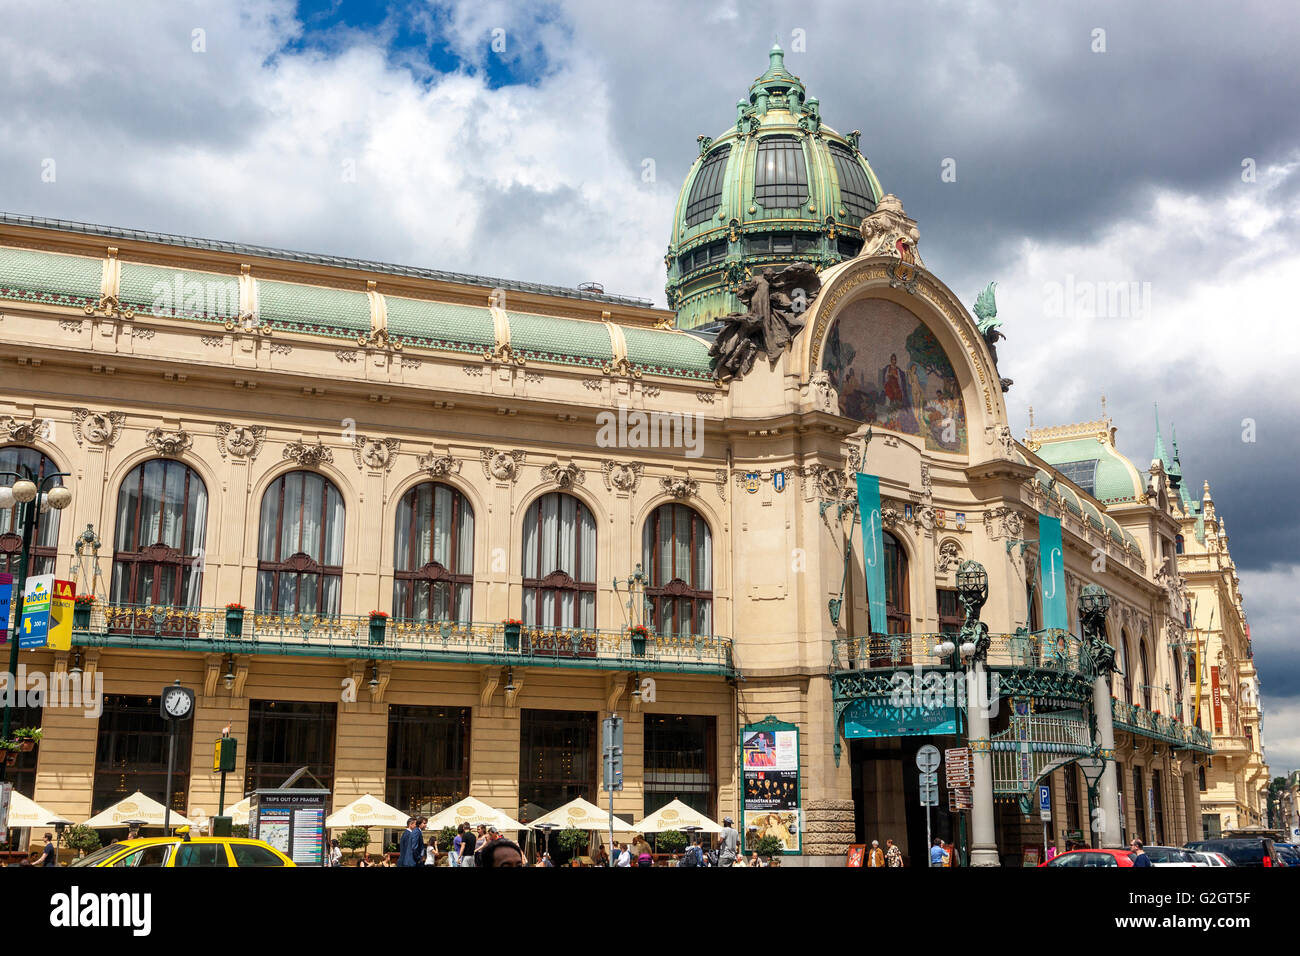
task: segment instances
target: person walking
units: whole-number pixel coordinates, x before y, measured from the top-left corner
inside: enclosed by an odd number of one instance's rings
[[[342,864],[342,853],[338,839],[332,839],[331,842],[328,861],[328,866],[333,867],[340,867]]]
[[[44,834],[44,844],[41,850],[41,854],[40,861],[35,865],[43,867],[53,867],[58,865],[57,860],[57,854],[52,835],[48,832]]]
[[[464,843],[464,836],[466,828],[466,824],[462,823],[458,825],[456,835],[453,839],[450,863],[452,867],[461,865]]]
[[[891,839],[887,839],[887,844],[885,852],[885,858],[887,867],[894,868],[899,868],[903,867],[903,856],[900,848]]]
[[[728,816],[723,819],[723,829],[719,837],[719,843],[718,866],[729,867],[734,865],[737,855],[739,840],[739,835],[733,825],[733,819]]]
[[[413,845],[416,839],[418,821],[416,817],[410,817],[407,822],[407,826],[398,843],[398,867],[415,866]]]
[[[885,855],[879,845],[878,841],[873,839],[868,857],[867,867],[885,867]]]
[[[427,866],[437,866],[438,856],[437,838],[436,834],[430,834],[426,848],[424,864]],[[427,829],[427,821],[421,825],[421,829]]]
[[[940,838],[933,839],[933,845],[930,850],[930,867],[936,867],[944,866],[947,855]]]
[[[1144,844],[1140,839],[1134,838],[1130,844],[1132,865],[1135,867],[1153,867],[1152,859],[1143,851]]]

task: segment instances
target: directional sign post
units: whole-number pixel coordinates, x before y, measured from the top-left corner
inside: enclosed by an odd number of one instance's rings
[[[918,750],[916,761],[920,773],[919,782],[920,804],[926,808],[926,822],[927,828],[925,857],[930,858],[931,833],[931,808],[938,805],[938,776],[937,771],[940,761],[940,755],[937,747],[927,744]]]
[[[1038,789],[1040,816],[1043,823],[1044,858],[1047,859],[1048,846],[1049,842],[1048,824],[1051,819],[1051,796],[1050,787],[1046,785],[1040,785]]]

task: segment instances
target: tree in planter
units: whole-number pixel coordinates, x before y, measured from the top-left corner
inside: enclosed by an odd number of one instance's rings
[[[351,851],[354,859],[356,855],[356,850],[365,848],[370,843],[369,831],[363,827],[351,827],[343,831],[338,838],[340,847]]]
[[[453,841],[457,833],[455,828],[449,826],[443,828],[436,834],[437,844],[437,848],[440,853],[450,853],[454,845]]]
[[[776,836],[766,835],[759,839],[755,847],[760,857],[769,858],[782,855],[785,849],[784,842]]]
[[[683,832],[676,830],[668,830],[658,833],[656,840],[656,845],[659,850],[666,853],[673,854],[682,852],[687,844],[687,837]]]
[[[572,858],[581,855],[587,846],[589,839],[589,831],[569,828],[558,831],[555,838],[558,847]]]
[[[102,844],[100,836],[96,830],[83,824],[78,824],[68,828],[64,835],[64,844],[70,848],[77,851],[81,857],[100,848]]]

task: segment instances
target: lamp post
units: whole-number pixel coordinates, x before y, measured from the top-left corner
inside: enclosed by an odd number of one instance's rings
[[[8,671],[12,676],[17,674],[19,643],[16,625],[22,620],[23,603],[30,553],[37,525],[38,514],[43,505],[60,512],[72,502],[72,489],[53,483],[64,477],[70,477],[69,473],[56,472],[43,477],[39,483],[16,472],[0,472],[0,478],[14,479],[11,485],[0,486],[0,509],[20,507],[14,527],[21,527],[22,542],[19,549],[18,572],[15,578],[13,599],[15,629],[11,638]],[[17,695],[6,695],[0,739],[8,739],[11,731],[13,703]],[[6,767],[0,762],[0,782],[5,779]]]
[[[1104,636],[1105,621],[1110,605],[1109,595],[1100,585],[1088,584],[1083,587],[1079,597],[1078,608],[1084,646],[1093,674],[1093,704],[1096,733],[1097,758],[1102,762],[1102,771],[1098,780],[1099,818],[1092,822],[1093,831],[1100,835],[1103,849],[1122,846],[1121,825],[1115,759],[1115,746],[1111,700],[1111,675],[1117,672],[1115,650]]]
[[[967,733],[972,756],[971,867],[1000,867],[1000,861],[995,838],[989,704],[985,666],[990,640],[988,626],[978,618],[988,596],[988,574],[979,562],[968,560],[959,565],[956,576],[958,598],[963,607],[964,617],[953,656],[956,667],[969,660],[969,668],[965,672],[967,686],[966,701],[968,721]]]

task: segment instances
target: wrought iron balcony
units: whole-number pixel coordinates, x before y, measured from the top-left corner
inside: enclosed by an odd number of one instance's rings
[[[892,670],[920,667],[924,669],[947,669],[951,661],[937,655],[934,648],[947,641],[957,641],[955,633],[909,633],[838,639],[832,640],[832,672],[887,669]],[[1041,670],[1087,676],[1080,659],[1080,640],[1062,629],[991,635],[986,664],[991,669]]]
[[[626,630],[519,628],[517,635],[503,623],[475,623],[345,615],[331,616],[258,614],[247,608],[241,615],[229,615],[226,609],[94,604],[88,612],[81,607],[73,626],[74,645],[247,654],[354,658],[592,669],[735,675],[731,639],[711,635],[649,635],[640,639]]]
[[[1213,740],[1209,732],[1170,717],[1164,716],[1112,697],[1112,715],[1116,729],[1156,739],[1178,748],[1196,750],[1207,754],[1214,752]]]

